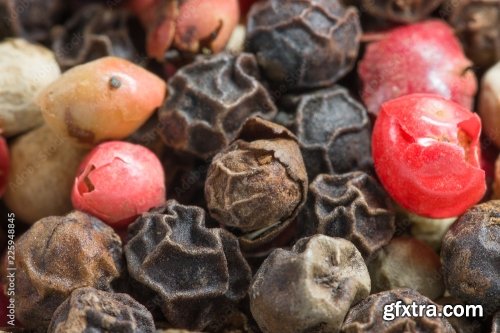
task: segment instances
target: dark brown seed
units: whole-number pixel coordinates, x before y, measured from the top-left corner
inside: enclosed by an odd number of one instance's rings
[[[160,132],[163,139],[167,146],[183,152],[189,153],[200,158],[207,159],[212,157],[231,142],[235,137],[244,121],[251,116],[257,115],[269,119],[274,117],[277,110],[266,89],[257,80],[259,73],[258,67],[254,56],[249,54],[232,55],[225,53],[208,58],[200,58],[194,63],[179,70],[169,81],[169,96],[159,112],[159,119],[162,128]]]
[[[285,96],[281,101],[280,109],[285,111],[280,112],[276,118],[277,122],[282,124],[291,130],[297,136],[308,173],[310,182],[320,173],[337,174],[346,173],[352,171],[372,172],[371,143],[371,125],[366,109],[351,97],[345,88],[338,86],[303,94]]]
[[[385,291],[377,294],[373,294],[352,308],[348,314],[342,328],[342,333],[388,333],[403,332],[422,333],[426,332],[455,333],[455,331],[446,319],[437,317],[437,314],[440,310],[437,304],[415,291],[411,289],[396,289],[389,291]],[[423,316],[402,316],[402,311],[399,307],[400,316],[395,316],[396,312],[394,303],[402,301],[401,305],[411,305],[413,301],[418,305],[435,305],[435,317],[427,316],[425,312]],[[391,314],[396,317],[390,318]]]
[[[424,243],[416,239],[408,237],[399,237],[394,239],[375,254],[374,258],[369,262],[368,267],[372,283],[372,293],[399,288],[411,288],[423,295],[433,300],[443,295],[445,289],[441,269],[440,259],[433,249]]]
[[[101,332],[149,333],[155,333],[155,326],[151,313],[142,305],[126,294],[101,291],[88,287],[74,290],[69,298],[58,307],[53,316],[47,333],[68,333]]]
[[[359,0],[361,10],[368,13],[373,16],[380,19],[400,23],[410,23],[422,20],[428,17],[444,0]]]
[[[361,255],[352,243],[340,238],[333,238],[323,235],[317,235],[310,238],[305,238],[298,241],[290,252],[281,248],[273,251],[257,272],[250,288],[250,301],[252,313],[263,333],[338,332],[350,307],[369,295],[370,287],[370,281],[368,271]]]
[[[306,200],[308,182],[305,168],[297,142],[293,134],[281,126],[259,118],[250,118],[245,123],[235,142],[215,156],[208,171],[205,187],[205,196],[210,215],[222,225],[234,229],[240,237],[242,248],[246,251],[254,250],[271,241],[281,234],[297,215]]]
[[[441,252],[441,257],[446,286],[451,295],[468,304],[479,304],[483,306],[485,315],[491,315],[500,309],[500,201],[494,200],[472,207],[454,223],[444,237]]]
[[[112,289],[111,283],[120,276],[124,269],[124,262],[122,256],[122,245],[119,236],[109,227],[98,219],[84,213],[76,211],[62,217],[48,217],[40,220],[18,239],[16,246],[16,315],[26,328],[41,329],[48,327],[52,315],[56,309],[70,294],[74,289],[87,286],[108,291]]]
[[[449,0],[444,7],[445,12],[450,15],[449,20],[464,45],[466,55],[473,61],[476,66],[486,69],[493,65],[500,60],[500,0]]]
[[[52,46],[58,62],[62,68],[66,69],[100,58],[108,56],[115,56],[127,59],[133,61],[138,59],[138,52],[134,46],[130,36],[129,25],[132,20],[131,16],[126,10],[120,9],[110,9],[102,5],[95,4],[84,7],[76,12],[64,25],[55,27],[52,32],[53,38]]]
[[[334,237],[344,237],[354,243],[365,259],[369,259],[378,250],[390,242],[395,232],[395,216],[391,209],[392,205],[389,198],[383,189],[373,177],[361,172],[353,172],[342,175],[330,175],[322,174],[317,177],[310,186],[309,200],[304,210],[299,217],[299,224],[306,235],[311,235],[317,233],[325,234]]]
[[[275,84],[289,90],[325,87],[334,83],[350,71],[354,65],[357,56],[361,34],[361,29],[357,10],[353,7],[346,8],[337,0],[294,0],[290,1],[272,0],[259,2],[253,5],[248,17],[246,50],[255,54],[265,76]]]
[[[218,319],[220,315],[244,298],[247,292],[251,277],[250,269],[240,251],[237,239],[226,230],[215,228],[209,229],[205,227],[205,214],[203,209],[193,206],[184,206],[170,199],[165,205],[142,215],[129,228],[129,241],[125,247],[125,251],[130,275],[135,281],[135,290],[143,296],[150,297],[160,307],[167,320],[173,327],[201,330]]]

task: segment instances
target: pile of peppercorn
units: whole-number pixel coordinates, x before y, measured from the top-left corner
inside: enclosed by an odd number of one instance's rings
[[[99,332],[332,333],[391,332],[500,333],[500,25],[500,0],[32,0],[0,0],[0,330],[23,332]],[[397,302],[430,306],[481,305],[483,314],[472,317],[399,316],[387,321],[386,307]]]

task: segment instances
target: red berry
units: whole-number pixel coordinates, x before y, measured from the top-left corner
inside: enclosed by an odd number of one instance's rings
[[[480,167],[480,147],[479,140],[481,129],[481,122],[478,116],[459,105],[436,95],[426,94],[412,94],[389,101],[383,104],[373,130],[372,149],[376,172],[387,191],[401,206],[419,215],[434,218],[445,218],[459,215],[482,198],[486,190],[485,173]]]
[[[455,36],[453,31],[446,23],[436,20],[424,22],[397,28],[386,34],[382,40],[369,44],[366,52],[359,66],[358,71],[363,84],[363,100],[369,111],[374,114],[378,114],[380,106],[383,102],[402,96],[415,93],[425,93],[438,94],[463,106],[468,109],[472,109],[474,96],[477,90],[477,80],[470,68],[472,64],[470,60],[466,58],[459,42]]]
[[[139,215],[158,205],[162,204],[165,200],[165,185],[163,168],[157,157],[145,147],[125,142],[115,141],[101,144],[94,148],[85,158],[79,168],[72,192],[72,200],[74,208],[93,215],[114,227],[122,227],[130,223]]]
[[[10,164],[9,153],[7,144],[4,138],[0,136],[0,198],[4,193],[6,188],[7,182],[7,178],[9,170]]]

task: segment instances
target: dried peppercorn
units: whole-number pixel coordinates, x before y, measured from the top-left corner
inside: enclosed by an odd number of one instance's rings
[[[481,118],[484,130],[487,135],[496,145],[500,147],[500,61],[497,64],[489,69],[482,78],[479,99],[478,111]]]
[[[484,332],[484,325],[480,317],[476,318],[464,316],[462,317],[457,317],[454,316],[446,318],[454,329],[455,329],[456,333],[471,333]],[[457,299],[451,296],[447,296],[439,299],[435,302],[441,305],[459,305],[464,306],[464,304]]]
[[[172,47],[182,52],[197,53],[218,53],[224,48],[239,20],[238,0],[184,0],[154,1],[132,0],[129,4],[133,11],[137,13],[147,31],[147,49],[148,55],[160,61],[164,60],[166,51]]]
[[[16,315],[26,328],[33,329],[42,329],[48,327],[52,314],[61,303],[67,298],[74,289],[87,286],[103,290],[111,291],[113,281],[120,277],[125,267],[122,255],[122,246],[120,238],[112,229],[96,218],[81,212],[76,211],[64,216],[54,216],[41,219],[30,228],[27,232],[20,236],[16,243]]]
[[[288,1],[273,0],[258,2],[253,5],[248,17],[247,30],[247,51],[255,54],[260,65],[267,79],[286,89],[292,90],[324,87],[332,84],[349,72],[354,65],[358,52],[361,30],[357,10],[353,7],[346,8],[337,0],[298,0]]]
[[[500,0],[447,0],[443,9],[449,16],[448,20],[455,29],[458,36],[464,45],[465,51],[468,57],[472,59],[475,65],[484,68],[492,66],[495,62],[500,61]]]
[[[7,137],[19,134],[39,126],[43,123],[43,118],[39,108],[35,102],[36,95],[48,85],[60,77],[60,70],[53,53],[44,47],[29,43],[22,39],[10,39],[0,43],[0,132]]]
[[[151,298],[159,306],[169,323],[175,327],[202,330],[212,322],[217,321],[220,314],[244,298],[247,292],[251,277],[250,269],[240,251],[237,239],[230,233],[222,229],[205,227],[205,213],[203,209],[193,206],[184,206],[170,199],[165,205],[145,213],[129,226],[129,241],[125,247],[125,251],[130,276],[135,280],[135,287],[138,292]]]
[[[292,133],[283,127],[257,117],[247,119],[235,142],[214,157],[208,172],[205,184],[205,196],[210,215],[222,225],[234,229],[240,237],[240,244],[245,251],[256,249],[278,237],[294,219],[306,201],[308,181],[305,168],[296,139]]]
[[[339,174],[358,170],[372,172],[370,119],[365,108],[351,97],[346,89],[340,86],[334,87],[307,93],[295,95],[288,95],[281,99],[280,111],[275,120],[287,127],[297,136],[310,181],[314,179],[319,173]]]
[[[162,79],[140,67],[124,59],[113,57],[105,57],[73,68],[67,71],[57,80],[43,90],[37,100],[46,121],[54,131],[63,135],[76,144],[83,146],[92,146],[103,141],[123,139],[131,134],[141,126],[163,102],[166,94],[166,84]]]
[[[364,257],[368,259],[378,250],[389,243],[395,232],[395,217],[392,211],[392,204],[389,198],[382,188],[374,178],[362,172],[353,172],[342,175],[331,175],[321,174],[312,182],[309,188],[309,199],[306,208],[299,218],[301,229],[308,235],[319,233],[334,237],[340,237],[345,238],[353,242]]]
[[[290,251],[282,249],[277,249],[272,252],[259,269],[254,278],[250,290],[250,299],[251,311],[259,326],[264,333],[328,332],[338,332],[350,307],[369,295],[370,287],[370,281],[368,271],[361,255],[354,245],[347,240],[320,235],[299,240]]]
[[[372,293],[399,288],[410,288],[431,299],[435,299],[443,295],[445,288],[441,272],[441,265],[439,256],[427,245],[413,238],[405,237],[399,237],[391,240],[391,242],[380,250],[368,264],[372,285]]]
[[[494,200],[472,207],[454,223],[444,237],[441,252],[441,258],[443,265],[443,272],[447,288],[451,295],[469,304],[478,304],[482,305],[486,316],[494,313],[500,309],[500,278],[500,267],[499,263],[500,253],[500,201]]]
[[[126,59],[131,61],[138,60],[139,55],[137,50],[133,43],[129,29],[131,25],[131,14],[127,11],[123,9],[111,9],[99,4],[91,4],[78,11],[63,25],[54,27],[52,31],[52,47],[55,52],[58,63],[65,69],[107,56],[115,56]]]
[[[57,309],[53,315],[47,333],[63,333],[70,332],[75,333],[93,331],[120,332],[155,333],[155,325],[151,313],[142,305],[126,294],[118,293],[111,293],[94,289],[90,287],[75,289],[71,294]]]
[[[400,332],[409,330],[412,332],[429,332],[456,333],[447,319],[436,316],[439,310],[438,305],[433,302],[426,297],[411,289],[396,289],[371,295],[352,308],[348,314],[342,328],[342,333],[370,333],[375,332],[379,333]],[[394,303],[400,301],[405,305],[410,305],[414,302],[418,305],[422,305],[429,306],[423,316],[395,316]],[[435,306],[435,310],[430,310],[431,306]],[[393,310],[386,310],[386,307]]]
[[[361,10],[364,11],[377,18],[393,22],[404,23],[409,23],[419,21],[429,16],[433,11],[439,7],[443,0],[428,0],[424,1],[420,0],[407,0],[403,1],[399,0],[361,0],[360,3]]]
[[[69,11],[70,7],[70,2],[66,0],[0,0],[0,17],[3,17],[0,21],[0,40],[9,37],[22,37],[34,42],[49,44],[50,40],[50,31],[52,27],[62,22]]]
[[[72,210],[71,197],[71,191],[76,171],[80,162],[88,151],[75,147],[51,131],[49,127],[44,125],[20,137],[11,144],[11,167],[7,190],[4,199],[6,205],[25,223],[32,224],[44,217],[55,215],[64,215]]]
[[[164,172],[161,162],[153,153],[143,146],[117,141],[102,143],[94,148],[83,160],[77,170],[71,194],[72,203],[75,208],[89,213],[101,219],[106,223],[115,227],[122,227],[131,223],[138,215],[164,203],[165,199],[165,179]]]
[[[211,158],[233,140],[244,121],[251,116],[257,115],[269,119],[274,117],[277,110],[266,89],[258,80],[259,72],[255,57],[249,54],[231,55],[226,52],[210,58],[201,58],[193,64],[181,68],[169,81],[169,90],[170,94],[164,105],[159,112],[159,120],[161,124],[161,135],[166,145],[177,150],[205,159]]]

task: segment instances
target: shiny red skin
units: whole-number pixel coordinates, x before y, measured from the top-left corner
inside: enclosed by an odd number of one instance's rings
[[[382,184],[395,201],[408,210],[419,215],[434,218],[444,218],[458,216],[482,198],[486,190],[485,173],[480,166],[480,142],[481,122],[478,116],[464,108],[437,95],[423,94],[414,94],[398,98],[384,103],[374,125],[372,141],[372,151],[377,174]]]
[[[156,156],[146,148],[142,146],[120,141],[113,141],[101,144],[96,147],[85,157],[78,170],[72,192],[72,200],[74,208],[88,213],[97,217],[113,227],[118,228],[124,227],[134,221],[136,217],[154,207],[161,205],[165,200],[165,178],[162,164]]]
[[[463,106],[472,111],[473,102],[477,89],[477,80],[474,73],[470,69],[472,65],[471,61],[465,57],[461,46],[452,29],[445,22],[438,20],[430,20],[424,22],[405,26],[397,28],[383,35],[382,39],[368,45],[366,52],[358,67],[358,73],[363,84],[362,98],[369,111],[374,114],[378,114],[381,104],[386,101],[409,94],[418,93],[425,93],[438,94]]]
[[[10,163],[9,152],[7,144],[4,138],[0,136],[0,197],[3,195],[6,189],[8,173],[9,173]]]

